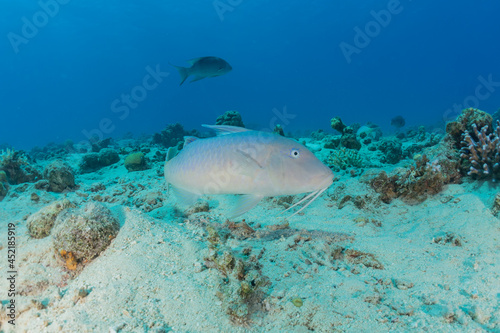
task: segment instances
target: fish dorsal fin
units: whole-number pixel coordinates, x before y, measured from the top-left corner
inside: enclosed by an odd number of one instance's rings
[[[186,61],[192,65],[204,57],[197,57],[199,58],[194,58]]]
[[[170,147],[167,152],[166,159],[167,162],[171,160],[174,156],[175,157],[178,152],[177,148],[175,147]]]
[[[184,136],[184,143],[183,148],[184,148],[189,144],[199,139],[199,138],[192,136]]]
[[[260,195],[250,194],[243,194],[245,195],[241,195],[236,199],[237,201],[235,205],[233,210],[230,212],[229,217],[231,219],[243,214],[248,211],[254,207],[261,201],[264,196]]]
[[[208,128],[213,130],[215,131],[217,136],[236,133],[244,132],[248,131],[252,131],[252,130],[241,127],[236,126],[222,125],[209,125],[203,124],[202,127]]]

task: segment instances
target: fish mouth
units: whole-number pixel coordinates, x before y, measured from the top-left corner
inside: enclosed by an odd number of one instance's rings
[[[330,171],[331,172],[327,173],[313,177],[312,182],[312,183],[317,184],[316,189],[322,189],[327,188],[331,185],[333,184],[333,180],[334,176],[332,172]]]
[[[303,206],[287,218],[290,218],[297,214],[306,208],[320,196],[324,192],[333,184],[333,179],[334,175],[329,168],[328,171],[325,173],[315,176],[311,179],[315,186],[311,193],[307,195],[299,201],[288,208],[280,214],[284,213],[294,208],[295,207],[299,207],[302,203]]]

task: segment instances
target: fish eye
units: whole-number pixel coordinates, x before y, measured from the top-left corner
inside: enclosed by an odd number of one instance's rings
[[[290,153],[290,156],[293,158],[299,158],[300,156],[300,151],[297,149],[292,149]]]

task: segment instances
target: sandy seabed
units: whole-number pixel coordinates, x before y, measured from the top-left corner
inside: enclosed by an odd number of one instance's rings
[[[207,213],[201,204],[200,212],[182,212],[167,192],[161,173],[161,162],[150,170],[129,173],[120,163],[96,172],[77,176],[78,190],[60,194],[38,190],[31,184],[12,185],[7,196],[0,204],[0,285],[2,305],[0,316],[2,332],[355,332],[500,332],[500,221],[491,212],[496,190],[488,183],[468,182],[446,186],[442,192],[417,205],[409,205],[397,199],[388,204],[382,203],[375,192],[358,178],[343,176],[320,198],[300,214],[286,221],[279,213],[287,207],[287,200],[268,198],[239,219],[228,224],[224,216],[234,199],[230,196],[214,196],[203,198],[210,208]],[[65,197],[79,207],[90,201],[101,201],[120,222],[120,230],[107,249],[92,261],[78,264],[76,269],[70,269],[53,246],[52,236],[36,239],[29,237],[26,225],[27,217],[51,203]],[[16,310],[15,329],[8,321],[8,223],[16,225]],[[238,276],[236,262],[242,261],[242,272],[255,274],[252,278]],[[363,204],[342,200],[347,196],[363,198]],[[38,201],[32,201],[32,193],[38,194]]]

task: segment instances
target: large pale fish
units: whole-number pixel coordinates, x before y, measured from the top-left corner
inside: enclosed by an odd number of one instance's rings
[[[241,215],[255,206],[263,198],[269,196],[292,195],[309,192],[310,194],[289,209],[309,200],[297,213],[306,207],[333,183],[333,172],[317,158],[304,146],[294,140],[273,133],[250,130],[244,128],[231,126],[216,126],[202,125],[217,131],[217,137],[202,139],[191,137],[185,137],[185,144],[183,149],[175,158],[173,149],[169,150],[164,169],[166,182],[171,186],[180,202],[186,204],[192,204],[203,194],[239,194],[238,202],[228,217],[232,218]]]
[[[206,56],[208,57],[203,57],[192,59],[188,61],[191,65],[190,67],[184,67],[172,65],[177,69],[181,78],[180,86],[182,85],[188,77],[188,76],[192,75],[195,77],[189,82],[193,82],[204,78],[213,77],[219,76],[227,73],[232,70],[232,67],[224,60],[220,58],[211,56]]]

